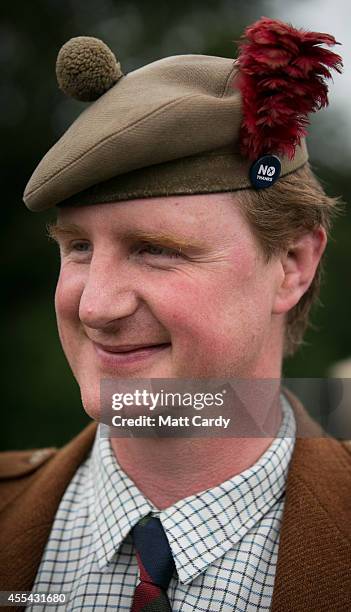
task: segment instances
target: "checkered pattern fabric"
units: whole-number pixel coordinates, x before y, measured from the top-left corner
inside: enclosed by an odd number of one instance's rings
[[[130,531],[142,518],[150,513],[160,519],[172,551],[176,569],[170,582],[167,593],[173,610],[177,612],[212,612],[269,610],[272,597],[277,559],[280,528],[285,496],[286,477],[295,442],[296,426],[294,414],[286,398],[282,397],[283,418],[277,437],[254,465],[217,486],[186,498],[161,511],[148,500],[118,465],[108,440],[97,435],[91,453],[75,474],[60,503],[32,591],[69,593],[69,602],[65,609],[72,611],[91,610],[109,610],[130,611],[136,586],[139,581],[138,566]],[[26,609],[38,611],[43,608],[36,606]]]

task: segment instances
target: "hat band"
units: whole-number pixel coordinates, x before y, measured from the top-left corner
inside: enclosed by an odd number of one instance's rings
[[[227,147],[212,151],[134,170],[97,184],[61,202],[56,206],[78,206],[99,204],[143,198],[207,193],[226,192],[252,188],[249,175],[252,162],[241,157],[239,153],[231,148]],[[306,144],[302,141],[301,146],[297,147],[293,160],[282,158],[282,166],[281,177],[286,175],[300,168],[308,159]]]

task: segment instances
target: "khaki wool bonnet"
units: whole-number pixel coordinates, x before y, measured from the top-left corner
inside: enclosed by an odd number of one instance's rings
[[[251,35],[251,40],[242,44],[242,55],[237,60],[203,55],[182,55],[161,59],[125,75],[110,49],[98,39],[87,37],[73,38],[64,45],[58,56],[56,69],[59,86],[67,94],[80,100],[92,101],[39,163],[25,189],[24,202],[31,211],[41,211],[55,206],[95,204],[150,197],[234,191],[253,187],[249,170],[260,155],[279,155],[282,177],[300,168],[308,159],[304,127],[307,122],[300,107],[296,107],[293,128],[280,125],[294,115],[294,99],[303,100],[303,90],[299,99],[298,85],[302,83],[302,70],[307,83],[314,76],[298,63],[305,40],[286,58],[287,27],[291,39],[304,33],[275,20],[263,18],[245,31]],[[310,106],[311,112],[328,103],[320,95]],[[310,40],[309,47],[341,59]],[[272,62],[272,49],[279,52],[282,60]],[[250,153],[250,142],[256,142],[254,150],[262,152],[258,156]],[[279,133],[288,146],[279,147]],[[246,146],[242,131],[245,118]],[[260,49],[264,50],[263,59],[257,54]],[[315,65],[313,70],[322,81]],[[283,81],[288,79],[289,89]]]

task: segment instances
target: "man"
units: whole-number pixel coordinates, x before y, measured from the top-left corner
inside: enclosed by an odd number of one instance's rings
[[[325,79],[331,68],[340,69],[340,57],[320,46],[335,42],[332,36],[298,31],[283,23],[263,18],[247,30],[238,61],[202,56],[168,57],[125,76],[109,50],[98,40],[81,37],[68,42],[58,55],[57,72],[61,89],[83,100],[95,100],[39,164],[25,191],[25,204],[34,211],[58,205],[58,219],[49,230],[60,246],[61,266],[55,301],[60,340],[80,389],[83,406],[94,421],[100,418],[100,384],[103,379],[228,379],[259,381],[280,379],[283,355],[294,351],[302,339],[311,302],[317,294],[321,259],[336,202],[325,195],[309,169],[303,136],[308,113],[327,103]],[[1,564],[3,590],[66,594],[68,609],[197,610],[347,610],[351,594],[350,563],[351,559],[349,494],[351,458],[346,444],[324,436],[292,395],[285,392],[271,410],[276,427],[270,437],[100,437],[93,423],[63,449],[5,455],[2,459]],[[261,395],[259,409],[263,414],[270,407]]]

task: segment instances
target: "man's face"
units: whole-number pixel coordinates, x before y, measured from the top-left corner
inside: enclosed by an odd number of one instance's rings
[[[67,358],[81,389],[83,403],[88,413],[96,418],[99,408],[100,380],[104,378],[149,378],[256,377],[277,376],[275,356],[281,350],[275,346],[272,309],[280,272],[278,262],[265,263],[249,226],[231,193],[142,199],[110,204],[66,208],[59,211],[56,233],[61,252],[61,266],[55,301],[60,338]],[[142,347],[133,351],[120,352],[130,345]]]

